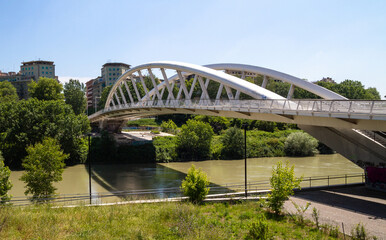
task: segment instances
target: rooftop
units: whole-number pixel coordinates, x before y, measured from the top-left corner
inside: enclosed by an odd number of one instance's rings
[[[118,67],[116,66],[120,67],[123,67],[130,68],[131,65],[123,63],[116,62],[114,63],[106,63],[102,66],[105,67],[111,66],[114,67]]]
[[[48,61],[38,60],[36,61],[22,62],[23,66],[34,65],[39,64],[54,65],[54,62],[52,61]]]

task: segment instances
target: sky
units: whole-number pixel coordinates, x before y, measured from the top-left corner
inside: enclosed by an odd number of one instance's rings
[[[65,0],[26,0],[22,1],[0,0],[0,71],[19,71],[21,62],[41,59],[55,62],[57,75],[62,82],[71,78],[78,79],[84,82],[100,75],[102,65],[107,62],[123,62],[134,66],[155,61],[178,61],[202,65],[214,63],[243,63],[272,69],[312,81],[320,80],[324,77],[330,77],[339,82],[349,79],[361,81],[367,87],[376,87],[384,100],[386,92],[386,1],[382,0],[294,0],[288,1],[230,0],[189,0],[143,0],[139,1],[125,0]]]

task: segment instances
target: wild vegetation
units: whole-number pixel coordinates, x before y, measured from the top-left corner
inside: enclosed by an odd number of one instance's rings
[[[86,114],[75,114],[71,106],[67,104],[63,101],[64,95],[60,92],[64,87],[54,79],[49,79],[43,78],[37,83],[33,82],[30,86],[30,94],[33,98],[18,101],[13,98],[7,98],[7,101],[0,101],[0,149],[3,153],[5,160],[5,164],[14,168],[20,168],[23,158],[27,155],[26,148],[39,142],[48,137],[56,139],[59,143],[64,153],[69,154],[66,164],[84,163],[87,156],[87,143],[83,135],[91,130]]]
[[[200,168],[198,169],[192,164],[191,168],[188,171],[188,173],[186,177],[182,182],[181,187],[181,191],[182,191],[184,195],[188,197],[190,202],[197,204],[202,203],[209,191],[210,190],[208,186],[210,182],[209,181],[206,174]]]
[[[64,154],[56,140],[51,138],[45,138],[43,141],[27,148],[27,155],[23,161],[24,173],[20,179],[26,183],[26,189],[25,194],[32,194],[32,200],[38,202],[45,201],[54,195],[56,189],[53,185],[54,182],[58,182],[62,180],[62,174],[65,166],[64,161],[69,155]]]
[[[52,208],[48,205],[28,207],[20,207],[0,208],[0,220],[1,226],[0,239],[129,239],[264,239],[263,236],[269,236],[278,239],[343,239],[342,234],[334,231],[333,227],[325,225],[318,228],[311,222],[306,220],[305,224],[300,224],[291,217],[284,215],[276,216],[262,208],[260,202],[219,203],[198,205],[185,202],[149,204],[137,204],[89,207],[59,208]],[[347,235],[345,239],[351,239]]]
[[[4,166],[4,159],[3,159],[1,151],[0,152],[0,206],[8,202],[9,201],[11,196],[7,194],[9,193],[8,192],[12,187],[12,185],[9,179],[11,173],[8,167],[6,166]]]

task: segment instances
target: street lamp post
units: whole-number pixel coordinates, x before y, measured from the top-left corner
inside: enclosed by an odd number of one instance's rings
[[[247,124],[244,124],[244,153],[245,162],[244,160],[245,170],[245,198],[247,198],[247,137],[246,132]]]
[[[92,198],[91,181],[91,160],[90,153],[91,137],[91,133],[89,133],[88,136],[88,161],[89,177],[89,190],[90,202],[90,206],[92,203]]]

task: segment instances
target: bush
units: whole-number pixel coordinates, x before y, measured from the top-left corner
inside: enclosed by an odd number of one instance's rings
[[[249,231],[246,237],[244,238],[249,240],[262,239],[260,240],[270,239],[268,222],[264,216],[265,215],[259,215],[257,221],[252,223],[249,229]]]
[[[288,197],[294,193],[293,188],[300,188],[300,183],[303,179],[301,178],[297,180],[294,175],[294,166],[289,167],[289,162],[287,161],[285,167],[280,160],[272,170],[272,176],[270,180],[272,191],[268,196],[268,201],[269,207],[273,210],[276,215],[280,214],[285,201]]]
[[[26,183],[26,189],[25,194],[33,194],[32,201],[45,201],[54,194],[56,189],[53,185],[53,182],[58,182],[62,180],[62,174],[65,166],[64,161],[69,155],[63,153],[59,145],[55,139],[49,138],[45,138],[42,143],[38,143],[33,146],[29,146],[27,149],[28,154],[24,160],[22,165],[25,169],[25,172],[20,179]]]
[[[230,127],[232,128],[227,129],[221,139],[223,145],[222,158],[227,159],[239,159],[243,157],[244,153],[244,137],[243,133],[241,129],[234,127]]]
[[[291,134],[287,137],[287,138],[285,142],[285,153],[289,156],[312,156],[316,152],[316,148],[318,144],[317,140],[308,134],[303,132],[296,132]]]
[[[356,228],[353,228],[351,232],[352,238],[352,239],[357,240],[364,240],[369,239],[369,237],[367,232],[363,224],[362,223],[358,223],[355,227]]]
[[[186,177],[182,182],[181,189],[184,195],[188,197],[189,197],[189,201],[193,203],[201,203],[209,192],[209,186],[208,188],[209,182],[207,176],[201,169],[196,169],[194,165],[192,164],[191,168],[190,168]]]
[[[186,124],[182,126],[181,131],[177,136],[177,152],[179,157],[184,160],[202,160],[210,158],[211,141],[214,134],[211,126],[207,123],[202,122],[194,120],[188,120]]]
[[[163,121],[161,125],[162,131],[174,134],[178,133],[177,132],[177,125],[173,122],[174,121],[170,119],[167,121]]]
[[[10,199],[11,196],[8,195],[8,191],[12,188],[12,185],[9,179],[11,171],[10,171],[8,167],[4,166],[4,159],[3,159],[1,151],[0,152],[0,205],[7,203]]]
[[[176,137],[168,136],[170,137],[157,137],[153,139],[153,143],[155,150],[155,161],[158,162],[172,162],[177,160],[176,143]]]

